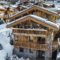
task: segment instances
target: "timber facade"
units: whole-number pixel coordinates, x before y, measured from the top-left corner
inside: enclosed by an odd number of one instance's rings
[[[47,19],[49,18],[45,19],[46,17],[42,11],[46,12],[49,14],[52,14],[52,17],[54,14],[54,18],[56,17],[60,17],[56,14],[55,14],[45,11],[47,10],[44,11],[44,9],[42,10],[40,8],[33,6],[33,7],[15,16],[10,19],[14,20],[12,19],[18,19],[15,21],[13,21],[7,25],[7,28],[13,27],[13,32],[12,30],[14,37],[14,44],[15,48],[18,52],[20,54],[25,57],[35,58],[39,57],[43,57],[46,59],[44,60],[50,59],[51,60],[52,54],[55,50],[57,50],[58,46],[58,42],[57,41],[58,37],[56,40],[54,40],[55,38],[55,36],[59,30],[59,26],[57,24],[53,23],[54,21],[55,23],[55,18],[54,20],[53,18],[53,22],[47,21],[49,20]],[[32,14],[34,11],[35,13],[34,14],[35,15],[29,15],[27,14]],[[36,10],[38,13],[35,12]],[[42,18],[43,15],[44,18]],[[34,10],[35,8],[35,11]]]

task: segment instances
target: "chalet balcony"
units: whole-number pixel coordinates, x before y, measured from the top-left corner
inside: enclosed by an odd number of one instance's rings
[[[30,42],[26,42],[20,41],[22,42],[15,40],[14,42],[14,46],[17,47],[29,48],[33,49],[32,48],[35,50],[41,50],[46,51],[47,47],[47,44],[39,44]],[[53,45],[52,49],[53,47],[53,51],[55,51],[58,47],[58,43],[56,42],[54,42]]]
[[[47,48],[47,44],[40,44],[29,42],[20,42],[15,40],[14,43],[15,47],[20,47],[27,48],[31,48],[32,49],[33,48],[35,50],[41,50],[45,51]]]
[[[20,36],[22,34],[23,35],[27,35],[28,37],[29,34],[35,36],[43,36],[43,37],[47,35],[47,31],[43,29],[23,29],[15,28],[17,29],[13,29],[13,33],[20,33]]]

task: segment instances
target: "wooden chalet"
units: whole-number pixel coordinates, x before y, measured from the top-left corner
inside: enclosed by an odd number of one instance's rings
[[[16,14],[11,16],[10,18],[11,22],[13,20],[15,20],[24,16],[32,14],[35,15],[39,16],[43,18],[48,19],[48,20],[53,22],[56,23],[56,19],[60,18],[59,14],[58,13],[58,12],[50,10],[46,8],[40,7],[35,5],[33,6],[23,10],[18,13],[16,13]]]
[[[14,18],[20,17],[22,18],[16,19],[16,20],[11,22],[7,24],[7,28],[11,28],[12,26],[13,32],[12,30],[14,37],[14,43],[15,49],[19,52],[17,53],[22,55],[20,56],[25,56],[26,58],[26,56],[31,58],[32,57],[36,58],[37,57],[43,57],[46,59],[44,60],[50,59],[51,60],[52,54],[56,49],[57,51],[58,45],[58,44],[57,40],[54,40],[55,38],[56,33],[59,31],[59,26],[56,24],[47,20],[48,19],[43,18],[38,15],[39,16],[35,15],[29,15],[22,17],[24,13],[25,14],[29,14],[29,10],[30,11],[34,10],[35,9],[36,10],[37,8],[39,12],[41,10],[42,13],[42,10],[39,8],[35,6],[32,6],[34,7],[27,10],[26,11],[19,14],[16,15],[18,16],[11,17],[12,21]],[[54,17],[58,17],[58,15],[57,14],[53,14],[54,16]],[[48,11],[46,12],[49,14],[51,14],[53,13],[51,13],[50,12],[48,13]],[[44,11],[45,13],[46,11],[46,10]],[[30,12],[30,14],[31,13],[33,12]]]

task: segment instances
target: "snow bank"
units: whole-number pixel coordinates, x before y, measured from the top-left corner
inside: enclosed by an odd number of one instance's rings
[[[7,55],[7,54],[4,50],[0,50],[0,60],[5,60],[5,59]]]
[[[58,53],[57,58],[60,58],[60,53]]]
[[[2,24],[1,26],[0,24],[0,30],[6,28],[6,24]]]
[[[12,47],[9,43],[5,45],[4,49],[7,54],[8,52],[8,56],[11,56],[13,52],[13,45]]]
[[[5,60],[5,59],[8,54],[9,57],[12,56],[14,46],[10,45],[10,37],[7,37],[10,35],[8,34],[12,32],[12,30],[11,29],[7,29],[6,26],[6,24],[2,24],[1,26],[0,24],[0,44],[1,44],[3,48],[4,49],[0,50],[0,60]]]

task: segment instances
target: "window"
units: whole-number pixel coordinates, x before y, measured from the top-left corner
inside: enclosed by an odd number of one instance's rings
[[[45,44],[45,38],[42,38],[42,44]]]
[[[26,28],[31,28],[29,19],[27,22],[26,20],[25,28],[28,29]]]
[[[43,51],[41,51],[42,57],[46,56],[45,55],[45,52]]]
[[[42,29],[46,29],[48,28],[42,25],[40,25]]]
[[[18,25],[18,28],[22,28],[22,25]]]
[[[47,14],[46,15],[47,18],[51,18],[51,15]]]
[[[39,29],[39,24],[35,23],[33,24],[33,28],[37,29],[35,28]]]
[[[45,38],[43,38],[39,37],[38,40],[38,44],[45,44]]]
[[[20,48],[19,52],[20,50],[20,52],[24,52],[24,48]]]

